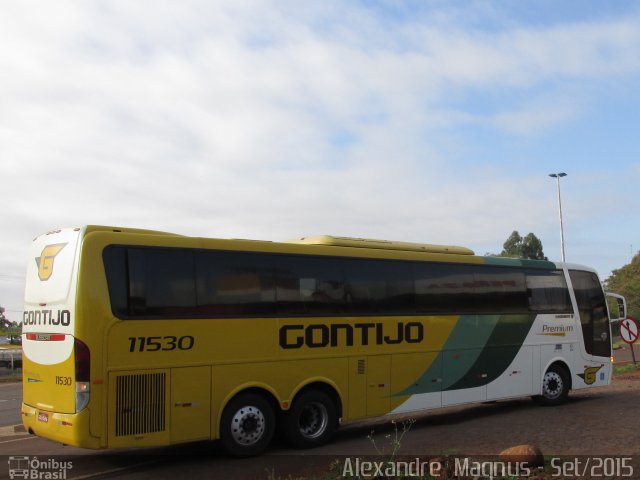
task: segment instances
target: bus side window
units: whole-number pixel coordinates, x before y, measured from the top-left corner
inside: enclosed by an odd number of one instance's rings
[[[103,256],[112,312],[117,317],[126,317],[128,314],[128,280],[127,270],[126,251],[124,247],[114,246],[109,246],[103,251]]]
[[[277,312],[281,315],[322,315],[340,313],[344,304],[344,285],[342,271],[342,261],[338,258],[309,257],[289,255],[279,255],[274,257],[276,268],[276,292]]]
[[[128,248],[130,315],[135,316],[149,316],[170,318],[193,314],[196,306],[196,296],[194,266],[194,253],[190,250],[162,248]]]
[[[542,270],[528,269],[526,277],[526,284],[529,300],[529,311],[539,313],[572,313],[572,307],[567,284],[562,271],[558,270]]]
[[[412,264],[395,261],[363,260],[358,259],[349,259],[344,261],[345,269],[345,281],[347,292],[347,302],[344,310],[349,313],[374,314],[391,314],[416,313]]]
[[[474,276],[474,266],[432,263],[425,263],[416,265],[414,275],[417,309],[419,313],[432,314],[455,314],[476,313],[476,305],[477,301],[475,293]]]
[[[196,267],[198,302],[197,314],[216,317],[227,316],[269,315],[275,313],[275,299],[274,270],[270,256],[262,254],[239,252],[211,251],[197,251]]]

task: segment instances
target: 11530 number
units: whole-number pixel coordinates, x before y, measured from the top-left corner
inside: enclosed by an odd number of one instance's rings
[[[179,337],[173,336],[153,336],[149,337],[129,337],[129,352],[145,352],[162,351],[183,350],[189,350],[193,348],[194,344],[194,337],[190,336],[183,336]]]
[[[72,383],[72,378],[68,376],[56,376],[55,379],[55,383],[56,385],[65,386],[70,386]]]

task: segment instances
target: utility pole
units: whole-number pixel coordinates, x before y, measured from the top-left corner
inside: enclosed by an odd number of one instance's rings
[[[560,228],[561,250],[561,258],[562,262],[565,262],[565,248],[564,244],[563,223],[562,207],[561,203],[560,182],[560,178],[567,176],[567,174],[563,172],[558,173],[553,173],[548,175],[551,177],[556,178],[557,182],[557,191],[559,212]]]

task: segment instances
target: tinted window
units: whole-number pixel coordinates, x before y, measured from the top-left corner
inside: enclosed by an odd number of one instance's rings
[[[393,313],[397,314],[406,313],[415,313],[415,298],[413,284],[413,273],[412,264],[403,262],[367,260],[348,259],[344,261],[347,295],[346,311],[350,313],[371,314]]]
[[[372,315],[546,313],[565,313],[573,311],[562,271],[515,268],[511,267],[383,260],[168,248],[110,246],[103,252],[113,314],[121,317],[174,318],[181,317],[288,316]]]
[[[572,307],[568,289],[563,272],[558,270],[529,270],[527,273],[526,285],[529,301],[529,307],[532,312],[543,313],[572,313]]]
[[[194,252],[189,250],[173,249],[129,248],[127,251],[129,275],[129,311],[130,315],[149,316],[163,316],[167,317],[189,315],[193,315],[196,304],[196,294],[194,268]]]
[[[125,317],[129,315],[128,306],[128,281],[126,253],[126,248],[111,246],[105,249],[103,254],[112,310],[114,314],[119,317]]]
[[[275,265],[276,281],[277,313],[284,315],[327,315],[339,313],[344,302],[344,290],[342,268],[342,261],[338,258],[330,258],[287,255],[270,256]]]
[[[266,315],[275,313],[275,295],[274,272],[270,256],[250,253],[236,252],[198,251],[196,255],[196,274],[198,305],[197,314],[206,316]]]
[[[475,295],[476,299],[474,309],[479,313],[524,313],[528,311],[528,305],[525,273],[519,269],[495,267],[477,267],[474,276]]]
[[[473,267],[465,265],[428,263],[418,263],[415,267],[415,287],[417,308],[418,312],[429,313],[466,313],[475,312]]]

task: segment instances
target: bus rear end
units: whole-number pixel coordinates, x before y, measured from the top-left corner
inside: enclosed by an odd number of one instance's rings
[[[63,229],[38,236],[32,243],[27,268],[22,340],[23,356],[23,394],[22,415],[25,428],[31,433],[70,445],[93,448],[98,448],[98,440],[89,436],[89,412],[87,408],[90,391],[90,353],[87,345],[77,338],[75,328],[77,275],[82,233],[81,229]]]

